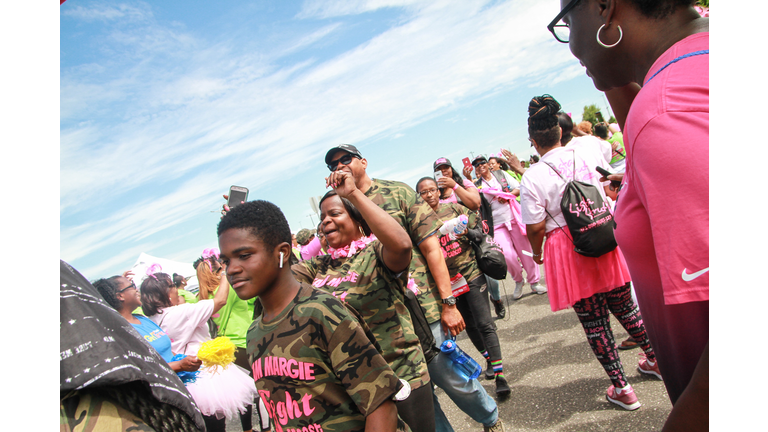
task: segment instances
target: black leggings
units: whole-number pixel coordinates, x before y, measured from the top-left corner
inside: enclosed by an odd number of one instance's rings
[[[226,432],[226,418],[222,417],[221,419],[216,419],[215,415],[209,416],[203,415],[205,425],[208,432]]]
[[[423,431],[430,432],[434,432],[436,427],[433,401],[432,384],[430,380],[430,382],[412,391],[408,398],[403,401],[395,401],[398,415],[409,427],[412,432],[419,432]]]
[[[491,314],[488,289],[485,289],[486,281],[486,277],[478,277],[469,282],[469,291],[457,297],[457,307],[466,323],[466,331],[472,343],[480,353],[487,351],[491,361],[498,361],[502,360],[502,355],[495,325]]]
[[[622,388],[628,384],[625,378],[623,368],[610,324],[609,309],[633,339],[638,342],[649,360],[655,361],[655,356],[646,332],[638,306],[631,297],[630,283],[605,293],[598,293],[588,298],[582,299],[575,303],[573,307],[584,329],[591,348],[608,375],[615,387]]]

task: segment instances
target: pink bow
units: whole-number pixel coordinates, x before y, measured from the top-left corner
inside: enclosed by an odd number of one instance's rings
[[[160,264],[155,263],[153,264],[147,268],[146,273],[147,275],[152,277],[157,280],[157,278],[154,273],[161,272],[162,268]]]
[[[219,250],[216,248],[208,248],[203,251],[202,256],[205,259],[209,258],[213,256],[217,259],[219,258],[220,254]]]
[[[208,248],[203,251],[202,256],[205,262],[209,265],[209,269],[213,272],[211,260],[211,258],[218,260],[220,255],[219,250],[216,248]]]

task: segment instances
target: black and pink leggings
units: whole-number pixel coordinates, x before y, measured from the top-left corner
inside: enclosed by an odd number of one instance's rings
[[[615,387],[623,388],[628,384],[625,378],[623,368],[610,324],[610,312],[614,315],[633,339],[637,341],[650,361],[655,361],[655,356],[644,327],[641,314],[631,295],[630,284],[624,285],[606,293],[598,293],[588,298],[582,299],[575,303],[573,307],[584,329],[589,343],[598,360],[602,365]]]

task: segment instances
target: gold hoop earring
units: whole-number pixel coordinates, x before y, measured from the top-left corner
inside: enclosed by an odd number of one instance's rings
[[[359,224],[359,230],[362,236],[364,237],[366,236],[364,231],[361,224],[360,226]]]
[[[619,38],[614,44],[608,45],[604,43],[600,40],[600,33],[605,26],[607,24],[603,24],[598,30],[596,35],[596,39],[599,45],[600,45],[605,48],[611,48],[616,46],[622,40],[623,34],[620,25],[616,25],[619,32]]]

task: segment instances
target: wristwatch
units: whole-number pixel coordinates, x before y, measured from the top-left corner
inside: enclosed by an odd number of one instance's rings
[[[456,304],[456,299],[454,296],[450,296],[446,298],[441,300],[442,303],[445,304],[452,306]]]

